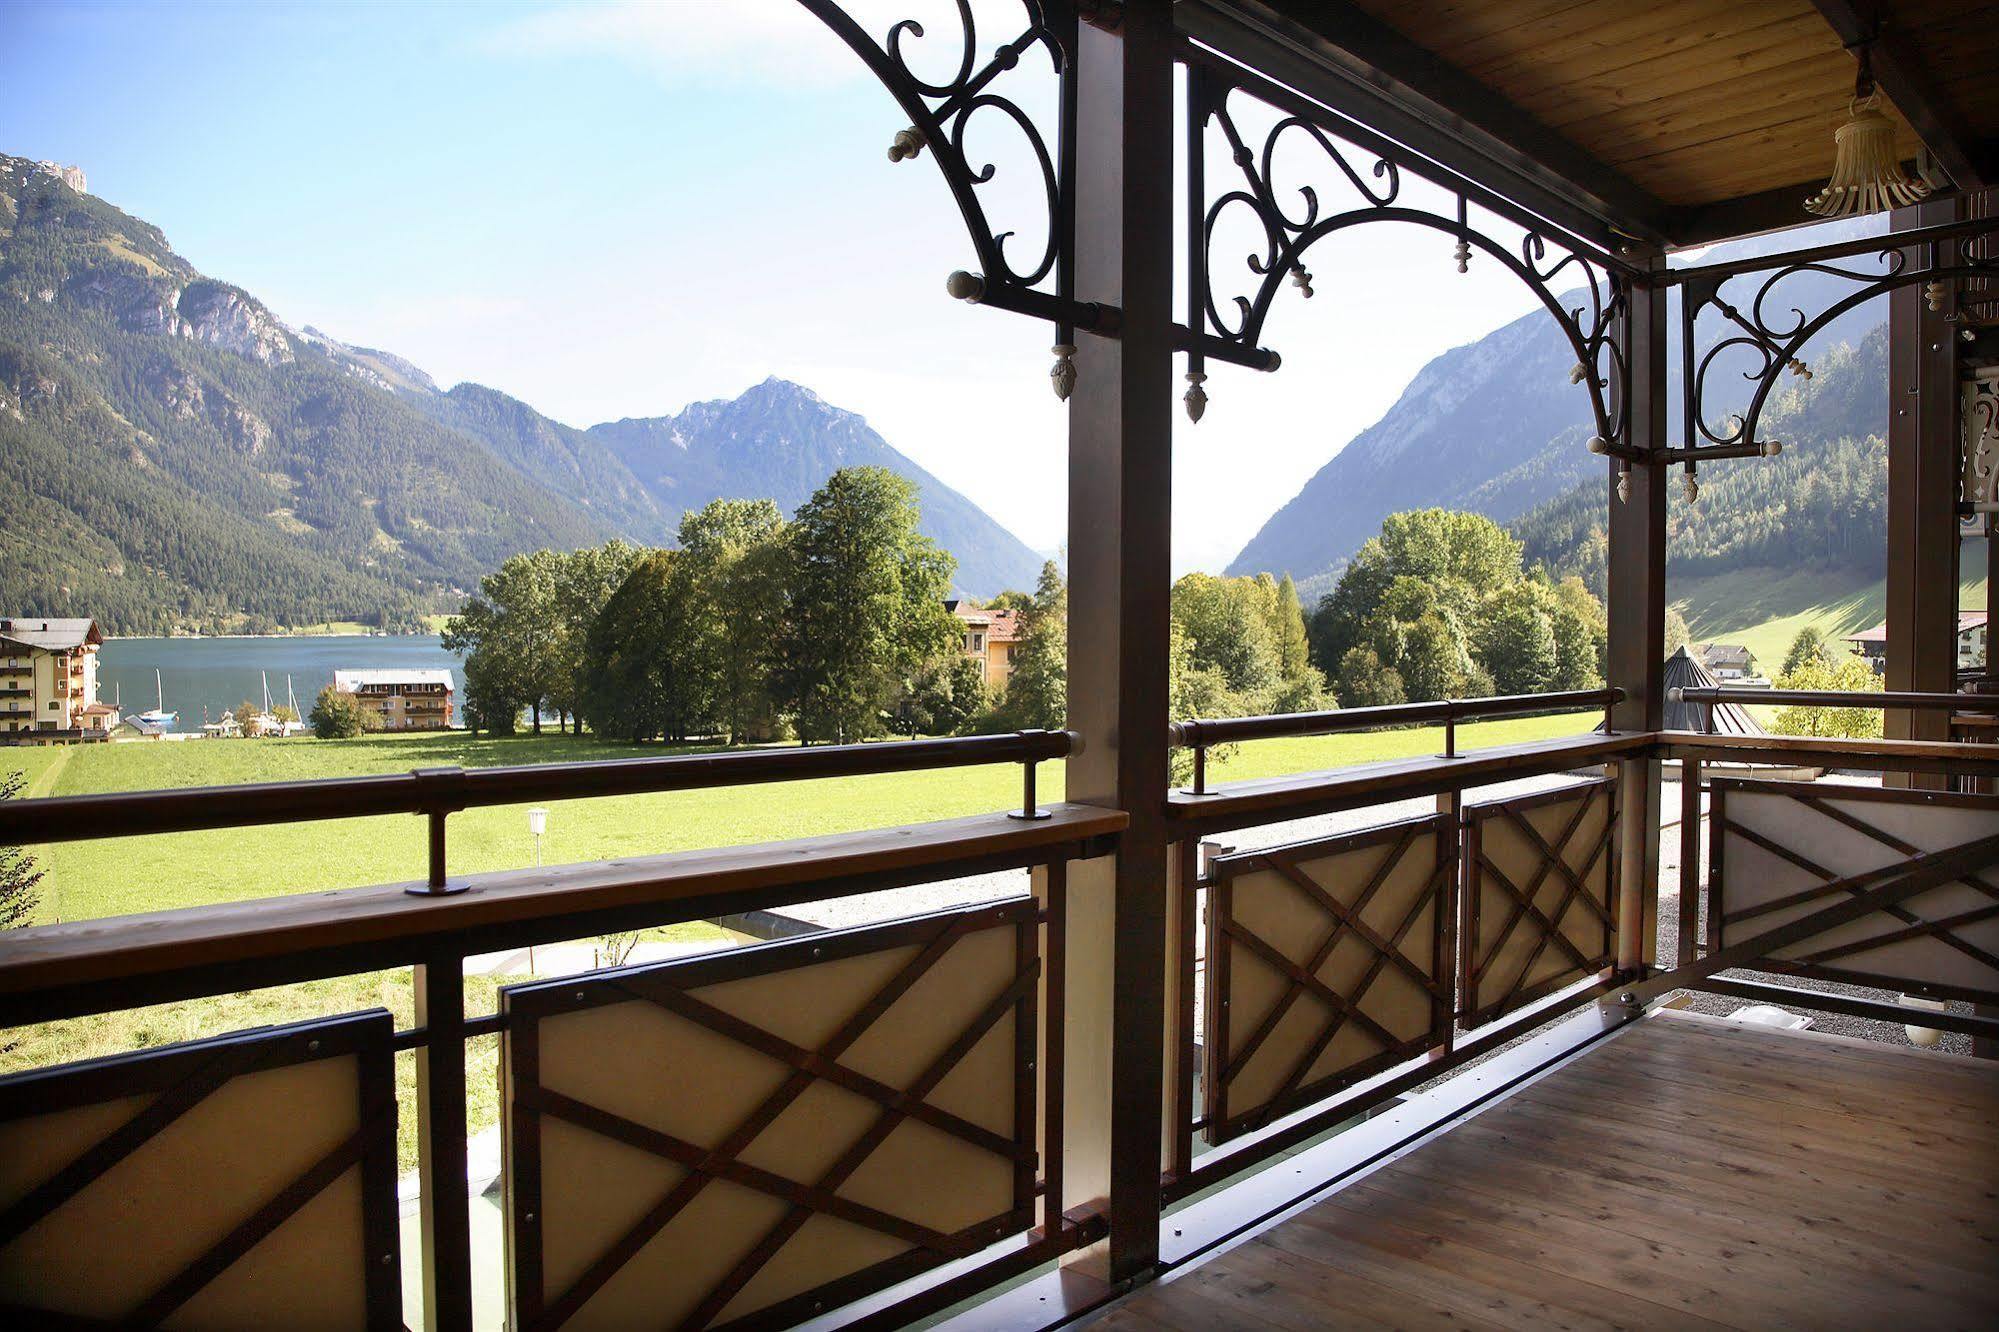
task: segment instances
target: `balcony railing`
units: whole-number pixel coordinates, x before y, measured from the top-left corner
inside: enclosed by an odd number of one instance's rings
[[[1078,805],[1034,808],[1032,766],[1070,751],[1067,733],[1032,732],[952,740],[494,769],[11,802],[0,807],[0,843],[36,843],[412,811],[431,820],[430,872],[423,881],[92,923],[28,928],[0,943],[0,1025],[14,1026],[399,966],[417,967],[417,1026],[403,1032],[368,1014],[123,1057],[97,1065],[0,1082],[0,1132],[22,1113],[156,1090],[205,1135],[173,1174],[215,1181],[202,1200],[250,1214],[169,1285],[137,1293],[111,1313],[147,1318],[173,1311],[225,1271],[256,1282],[256,1240],[281,1224],[323,1254],[328,1283],[353,1294],[370,1326],[401,1327],[387,1059],[398,1048],[419,1051],[425,1270],[433,1322],[469,1324],[471,1269],[465,1178],[465,1041],[498,1032],[506,1046],[510,1281],[519,1318],[540,1323],[591,1300],[632,1255],[579,1212],[577,1136],[632,1146],[690,1174],[653,1231],[681,1216],[711,1242],[763,1254],[674,1288],[688,1315],[749,1302],[762,1319],[794,1318],[1015,1237],[1008,1262],[1039,1263],[1102,1230],[1086,1218],[1065,1221],[1059,1164],[1039,1169],[1045,1130],[1059,1163],[1061,1059],[1061,973],[1064,864],[1112,848],[1126,816]],[[1026,807],[1008,813],[733,850],[447,878],[445,817],[470,806],[1005,763],[1021,763]],[[1001,869],[1038,868],[1039,899],[1000,903],[682,962],[508,988],[493,1016],[466,1016],[461,971],[466,954],[746,912]],[[673,1134],[567,1074],[580,1013],[635,1027],[599,1054],[612,1058],[670,1013],[693,1045],[653,1066],[674,1088],[737,1120],[723,1143]],[[257,1139],[213,1092],[252,1068],[265,1070],[264,1104],[287,1105],[291,1078],[350,1087],[296,1127],[333,1121],[346,1144],[264,1200],[245,1196],[228,1161],[232,1138]],[[806,1221],[831,1216],[877,1238],[796,1289],[772,1297],[757,1276]],[[116,1251],[121,1235],[98,1235],[13,1300],[65,1311],[106,1303],[87,1253]],[[299,1229],[296,1209],[337,1180],[353,1177],[364,1200],[357,1231]],[[778,1172],[742,1158],[747,1146],[781,1154],[851,1129],[854,1142],[833,1169]],[[712,1179],[779,1205],[786,1219],[721,1221],[693,1198]],[[113,1160],[148,1149],[150,1122],[60,1176],[60,1198],[91,1190]],[[956,1187],[881,1202],[877,1174],[960,1175]],[[250,1319],[283,1323],[286,1295],[277,1282]],[[51,1219],[54,1182],[22,1203],[30,1224]],[[604,1246],[580,1278],[572,1267],[576,1244]],[[873,1103],[874,1126],[857,1125],[845,1096]],[[785,1070],[773,1092],[744,1060]],[[842,1185],[859,1173],[873,1201],[859,1202]],[[749,991],[767,993],[781,1008],[734,1003]],[[818,1022],[848,1014],[830,1038]],[[166,1222],[141,1199],[132,1212]]]
[[[184,1123],[169,1197],[120,1196],[147,1234],[68,1234],[28,1287],[0,1297],[110,1319],[169,1314],[214,1282],[265,1292],[251,1319],[281,1324],[299,1291],[259,1265],[290,1244],[316,1253],[315,1299],[349,1298],[373,1326],[402,1325],[394,1191],[392,1053],[416,1051],[426,1315],[435,1326],[469,1326],[473,1243],[465,1180],[467,1040],[500,1039],[508,1320],[552,1327],[585,1310],[599,1321],[781,1324],[844,1307],[883,1325],[928,1314],[1102,1236],[1106,1221],[1066,1181],[1064,1127],[1073,1080],[1105,1073],[1069,1054],[1070,920],[1069,866],[1113,853],[1127,814],[1080,804],[1035,807],[1033,765],[1070,752],[1066,733],[411,774],[193,791],[142,792],[0,803],[0,845],[399,813],[430,819],[430,861],[420,881],[15,932],[0,944],[0,1024],[14,1026],[394,967],[416,967],[416,1022],[401,1032],[382,1014],[354,1014],[0,1080],[0,1137],[31,1114],[66,1115],[49,1141],[98,1142],[73,1168],[51,1157],[22,1214],[56,1222],[60,1200],[104,1188],[115,1162],[161,1150],[153,1129]],[[1590,1003],[1689,985],[1750,994],[1726,969],[1751,965],[1961,997],[1984,988],[1935,978],[1979,903],[1935,905],[1923,894],[1976,892],[1999,839],[1999,801],[1721,778],[1709,872],[1684,897],[1712,893],[1704,955],[1660,972],[1651,931],[1654,886],[1629,873],[1650,762],[1752,764],[1816,762],[1999,778],[1999,746],[1609,732],[1229,785],[1169,798],[1168,1137],[1160,1163],[1163,1200],[1202,1194]],[[468,807],[984,764],[1022,764],[1024,807],[1005,814],[740,848],[476,875],[447,874],[446,819]],[[466,955],[1026,867],[1031,896],[696,958],[505,987],[495,1014],[467,1015],[461,976]],[[192,1177],[220,1218],[163,1283],[137,1290],[108,1259],[124,1244],[159,1245]],[[1339,714],[1341,728],[1610,706],[1610,690]],[[1324,718],[1182,722],[1176,734],[1197,745],[1327,725]],[[1817,964],[1790,955],[1840,913],[1889,924]],[[1178,1215],[1169,1263],[1212,1241],[1223,1191]],[[1759,841],[1784,846],[1818,870],[1734,872]],[[104,1105],[144,1094],[157,1098],[131,1129],[103,1138]],[[1876,856],[1856,872],[1809,819],[1861,836]],[[1547,1060],[1589,1036],[1568,1024],[1522,1047]],[[1363,810],[1358,827],[1289,833],[1276,824]],[[304,1203],[344,1179],[362,1205],[338,1215]],[[1990,1020],[1937,1014],[1938,1027],[1990,1036]],[[1903,1015],[1878,1001],[1827,1000],[1873,1017]],[[1938,818],[1989,822],[1936,843]],[[219,1095],[254,1072],[257,1095]]]

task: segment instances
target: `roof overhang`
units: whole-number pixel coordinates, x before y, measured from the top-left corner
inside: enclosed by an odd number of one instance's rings
[[[1716,0],[1711,32],[1613,0],[1534,6],[1515,0],[1418,0],[1179,0],[1176,17],[1182,33],[1499,191],[1549,221],[1608,248],[1624,241],[1675,249],[1812,222],[1801,203],[1830,167],[1833,121],[1818,125],[1813,115],[1849,96],[1855,65],[1841,50],[1872,34],[1875,77],[1898,117],[1911,158],[1945,197],[1994,184],[1999,96],[1986,96],[1979,80],[1937,73],[1979,55],[1965,50],[1999,25],[1999,5],[1925,6],[1900,23],[1852,0],[1780,0],[1760,11]],[[1626,129],[1618,165],[1586,142],[1602,131],[1587,120],[1559,131],[1518,101],[1514,91],[1532,84],[1542,106],[1604,93],[1619,76],[1596,74],[1565,90],[1560,46],[1540,39],[1534,16],[1563,22],[1597,67],[1621,61],[1629,83],[1666,55],[1694,63],[1711,56],[1717,68],[1695,76],[1684,93],[1649,91],[1642,110],[1651,123]],[[1730,191],[1722,196],[1676,184],[1719,150],[1728,153]],[[1475,37],[1508,57],[1483,76],[1461,67]],[[1705,115],[1713,128],[1708,138],[1689,146],[1688,121]],[[1753,58],[1765,69],[1733,78],[1727,61]],[[1719,121],[1717,97],[1739,97],[1743,105]],[[1671,169],[1676,152],[1686,159],[1684,172]]]

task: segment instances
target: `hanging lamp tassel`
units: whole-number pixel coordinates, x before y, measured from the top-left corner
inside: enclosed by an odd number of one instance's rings
[[[1874,213],[1919,202],[1932,192],[1929,183],[1905,174],[1895,148],[1895,125],[1877,106],[1878,96],[1871,68],[1870,45],[1863,43],[1858,50],[1859,68],[1848,120],[1835,132],[1835,164],[1826,186],[1803,204],[1807,212],[1824,217],[1840,217]]]

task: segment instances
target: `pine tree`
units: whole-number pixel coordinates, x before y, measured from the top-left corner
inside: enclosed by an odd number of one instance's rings
[[[0,929],[9,929],[26,925],[37,910],[40,900],[39,886],[45,873],[37,864],[33,856],[19,846],[0,847]],[[25,775],[19,772],[11,772],[0,778],[0,801],[18,798],[25,784]]]

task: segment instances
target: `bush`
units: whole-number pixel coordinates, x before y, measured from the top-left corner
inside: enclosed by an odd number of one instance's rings
[[[375,728],[378,722],[373,713],[364,707],[353,693],[328,685],[319,694],[308,716],[316,737],[324,739],[352,738]]]
[[[1883,733],[1883,715],[1878,709],[1865,707],[1842,708],[1793,706],[1784,708],[1776,717],[1773,729],[1785,735],[1860,738],[1880,738]],[[1878,692],[1881,683],[1866,660],[1852,655],[1836,662],[1822,655],[1807,658],[1798,668],[1778,678],[1776,688],[1817,691]]]

